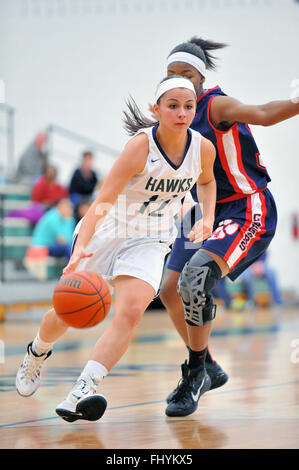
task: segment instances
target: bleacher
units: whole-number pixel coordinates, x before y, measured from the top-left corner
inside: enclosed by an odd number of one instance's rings
[[[15,218],[5,217],[11,211],[22,209],[28,207],[30,204],[30,187],[8,184],[0,185],[1,204],[0,208],[1,226],[0,251],[1,255],[1,259],[4,263],[8,260],[13,260],[15,261],[23,259],[27,249],[30,244],[32,229],[28,220],[19,217]]]
[[[0,184],[0,191],[1,202],[0,209],[0,245],[1,273],[1,282],[17,280],[21,275],[22,279],[30,279],[35,278],[40,280],[59,279],[62,269],[65,264],[65,260],[48,257],[46,261],[46,267],[45,274],[41,277],[37,271],[36,275],[32,270],[28,272],[24,264],[24,260],[28,247],[30,246],[33,227],[28,219],[20,217],[7,217],[8,213],[15,210],[24,209],[29,207],[31,203],[30,194],[31,196],[31,188],[27,186],[16,185],[12,184]]]

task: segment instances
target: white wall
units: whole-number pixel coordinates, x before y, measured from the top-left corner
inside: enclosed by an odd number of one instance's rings
[[[37,131],[53,123],[70,129],[116,149],[121,149],[127,138],[121,122],[125,99],[130,93],[146,112],[148,102],[152,100],[156,84],[166,73],[165,58],[173,47],[194,35],[229,43],[230,47],[218,52],[219,64],[217,72],[209,73],[206,83],[208,88],[219,83],[226,93],[247,103],[254,104],[290,98],[292,80],[299,78],[298,48],[299,40],[299,3],[291,0],[10,0],[0,0],[0,78],[5,80],[7,102],[16,108],[16,158]],[[297,177],[299,173],[298,152],[299,116],[270,128],[251,126],[262,156],[273,180],[270,187],[276,198],[279,214],[279,224],[277,234],[271,248],[271,262],[279,271],[282,287],[298,288],[299,243],[291,240],[291,214],[299,213],[298,202],[299,193]]]

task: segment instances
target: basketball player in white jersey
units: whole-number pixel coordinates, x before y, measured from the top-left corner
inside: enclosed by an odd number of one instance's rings
[[[56,413],[68,422],[80,419],[94,421],[99,419],[105,411],[107,404],[105,397],[97,393],[97,386],[124,354],[144,312],[157,293],[162,275],[165,256],[176,237],[175,218],[181,209],[182,199],[197,181],[199,189],[199,198],[203,205],[203,220],[192,228],[194,242],[208,238],[212,232],[214,217],[216,186],[213,173],[215,153],[214,146],[197,132],[188,128],[195,116],[196,94],[192,81],[181,77],[170,77],[163,80],[157,88],[155,108],[159,121],[155,123],[145,118],[134,102],[129,104],[129,113],[125,113],[126,128],[134,136],[127,144],[105,180],[96,199],[75,230],[73,253],[62,274],[85,270],[96,272],[113,285],[115,292],[114,314],[111,322],[92,350],[90,358],[73,388],[64,401],[57,406]],[[40,368],[50,354],[54,342],[64,334],[68,328],[51,308],[44,316],[36,338],[27,346],[27,353],[17,375],[16,384],[19,394],[30,397],[40,385]],[[202,394],[210,388],[210,376],[203,370],[197,379],[202,383]]]

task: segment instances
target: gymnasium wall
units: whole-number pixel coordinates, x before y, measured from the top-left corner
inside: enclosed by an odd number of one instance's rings
[[[131,94],[144,111],[152,100],[156,84],[166,73],[165,58],[174,46],[195,35],[228,43],[230,47],[218,52],[219,62],[217,72],[209,73],[206,80],[207,88],[219,84],[227,94],[249,104],[260,104],[273,100],[288,99],[298,86],[299,3],[293,0],[8,0],[0,0],[0,78],[6,82],[6,102],[16,108],[15,127],[15,150],[16,160],[24,148],[37,132],[53,122],[109,146],[120,150],[128,138],[122,128],[122,111],[126,97]],[[299,290],[297,268],[299,260],[299,241],[292,240],[292,214],[299,213],[297,177],[299,173],[298,144],[299,116],[284,123],[268,128],[251,126],[263,159],[268,168],[273,181],[270,187],[276,198],[279,214],[279,226],[270,250],[270,262],[277,270],[282,287]]]

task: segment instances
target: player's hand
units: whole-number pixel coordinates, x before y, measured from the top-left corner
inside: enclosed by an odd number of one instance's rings
[[[205,240],[211,236],[213,232],[213,222],[215,221],[209,220],[205,220],[201,219],[195,223],[188,235],[189,240],[195,243],[198,243]]]
[[[75,249],[67,265],[63,270],[63,275],[69,274],[75,271],[77,266],[82,259],[91,257],[93,254],[86,251],[85,248],[78,248],[76,249]]]

